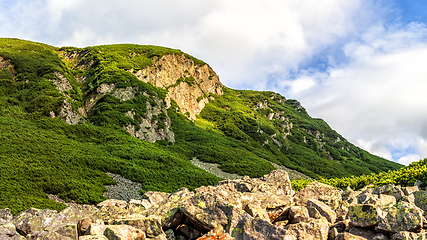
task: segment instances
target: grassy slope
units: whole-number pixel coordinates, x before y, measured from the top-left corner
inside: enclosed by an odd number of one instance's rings
[[[382,159],[354,146],[333,130],[322,120],[310,118],[303,108],[295,107],[296,102],[292,100],[285,101],[280,95],[270,92],[244,91],[225,88],[225,94],[206,106],[200,116],[205,122],[202,127],[214,129],[226,136],[245,142],[245,146],[250,146],[250,151],[259,157],[297,170],[315,178],[322,177],[347,177],[353,175],[376,173],[396,169],[402,165]],[[283,129],[283,121],[267,119],[268,114],[280,112],[282,116],[287,118],[294,126],[290,129]],[[322,148],[311,132],[319,131],[324,134],[321,139],[325,147]],[[268,102],[268,109],[260,108],[254,111],[254,107],[260,103]],[[285,140],[283,136],[288,132],[292,133]],[[270,136],[276,135],[275,139],[281,143],[279,145]],[[336,143],[337,138],[342,139]],[[332,155],[333,161],[328,157]]]
[[[272,98],[270,92],[237,91],[226,88],[224,95],[206,107],[197,121],[193,123],[182,114],[174,111],[174,105],[168,111],[177,141],[174,145],[163,141],[155,143],[146,142],[132,137],[122,129],[122,125],[137,124],[123,114],[130,109],[137,109],[143,117],[145,99],[141,93],[134,100],[121,102],[108,94],[99,100],[94,110],[87,118],[92,124],[67,125],[59,119],[48,117],[51,111],[57,114],[65,98],[48,79],[56,79],[54,72],[63,73],[74,88],[67,93],[74,107],[79,107],[101,83],[114,83],[122,87],[132,86],[163,99],[164,91],[139,81],[126,70],[141,69],[152,64],[153,60],[167,54],[183,54],[179,50],[150,46],[126,45],[114,45],[83,48],[57,48],[42,44],[13,39],[0,39],[0,56],[11,61],[14,67],[0,71],[0,165],[0,208],[9,207],[14,214],[29,207],[60,209],[65,206],[51,201],[44,193],[55,193],[68,200],[73,199],[83,203],[94,203],[103,200],[104,184],[111,184],[115,181],[102,172],[113,172],[142,183],[144,190],[171,192],[181,187],[195,188],[202,185],[210,185],[218,182],[218,178],[191,165],[190,160],[194,156],[204,161],[220,163],[223,171],[258,177],[274,169],[267,160],[293,168],[314,177],[325,176],[345,176],[394,169],[400,165],[390,163],[357,148],[345,141],[329,145],[327,150],[335,156],[337,160],[328,160],[326,151],[314,143],[313,136],[303,129],[319,130],[326,133],[325,141],[338,137],[343,138],[333,131],[321,120],[309,118],[303,109],[296,109],[292,100],[283,104]],[[265,115],[276,110],[284,111],[294,124],[288,140],[281,138],[282,147],[272,143],[270,135],[274,133],[278,136],[285,134],[278,121],[269,121]],[[82,63],[93,63],[90,68],[84,70],[73,67],[75,63],[64,62],[58,52],[79,52],[83,54]],[[253,104],[268,100],[270,109],[253,110]],[[76,77],[86,77],[86,83],[77,82]],[[204,63],[187,55],[198,64]],[[132,53],[140,54],[131,59]],[[268,139],[270,144],[262,145]],[[304,136],[309,141],[303,143]],[[343,152],[343,147],[351,150]]]

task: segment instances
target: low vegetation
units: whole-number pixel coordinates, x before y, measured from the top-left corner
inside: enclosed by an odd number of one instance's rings
[[[403,168],[395,170],[391,170],[386,172],[374,173],[367,175],[364,174],[359,176],[355,176],[339,178],[329,178],[331,179],[322,178],[315,180],[324,183],[341,189],[349,187],[354,190],[357,190],[369,185],[372,185],[373,187],[386,185],[391,184],[399,185],[404,186],[413,186],[417,183],[419,186],[423,187],[427,186],[427,158],[426,158],[417,162],[414,162],[407,166]],[[293,180],[292,183],[293,188],[297,191],[303,188],[308,184],[314,180],[310,179],[300,179],[298,180]]]

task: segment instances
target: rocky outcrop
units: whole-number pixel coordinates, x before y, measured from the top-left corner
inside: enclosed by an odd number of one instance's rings
[[[14,79],[17,73],[15,69],[14,68],[14,67],[9,59],[5,59],[2,57],[0,57],[0,70],[2,70],[7,69],[13,78]]]
[[[166,107],[163,101],[157,97],[151,95],[152,102],[156,104],[151,104],[148,100],[146,103],[146,111],[145,118],[141,119],[138,130],[135,125],[129,125],[124,127],[125,130],[129,132],[133,136],[145,140],[152,142],[159,140],[165,140],[171,142],[175,142],[175,137],[174,133],[170,129],[171,125],[171,121],[167,113]],[[134,119],[134,114],[131,110],[125,114],[130,118]],[[130,99],[134,96],[125,96]],[[164,117],[157,117],[162,116]]]
[[[206,64],[202,66],[196,64],[184,55],[165,55],[153,63],[153,65],[141,70],[134,72],[133,68],[130,71],[139,79],[145,82],[149,82],[155,86],[168,90],[166,100],[169,107],[171,98],[176,101],[182,113],[187,113],[187,116],[191,119],[195,119],[198,114],[202,111],[204,107],[214,95],[223,95],[222,85],[217,74]]]
[[[393,185],[374,188],[366,188],[359,191],[348,189],[344,191],[313,181],[304,189],[296,193],[292,190],[287,172],[280,170],[276,170],[261,178],[255,179],[247,177],[237,180],[224,180],[213,186],[203,186],[193,191],[183,188],[171,194],[158,192],[145,192],[143,199],[126,201],[112,199],[99,203],[96,207],[90,206],[73,205],[58,213],[52,210],[29,209],[13,217],[7,209],[0,210],[0,239],[162,239],[166,240],[177,239],[287,239],[292,240],[303,239],[330,240],[367,239],[371,240],[388,239],[425,239],[427,233],[424,229],[426,221],[424,215],[426,192],[415,188],[403,188]]]

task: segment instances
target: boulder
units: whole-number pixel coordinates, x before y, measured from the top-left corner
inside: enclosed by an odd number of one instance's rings
[[[375,188],[372,193],[377,195],[382,194],[394,196],[398,202],[403,196],[405,196],[404,192],[402,190],[401,186],[396,186],[393,184],[388,184],[390,185],[386,185]]]
[[[128,225],[141,230],[142,231],[146,233],[146,236],[152,238],[157,236],[163,233],[161,221],[161,217],[159,216],[151,215],[151,216],[136,218],[130,218],[132,217],[126,218],[117,219],[114,221],[114,225]]]
[[[352,225],[362,227],[368,227],[375,226],[378,224],[380,215],[379,215],[381,210],[378,209],[378,208],[371,204],[357,204],[359,205],[350,206],[349,211],[349,216]]]
[[[146,240],[145,233],[140,230],[127,225],[107,225],[104,234],[108,239],[121,240],[126,240],[130,239],[135,240]]]
[[[108,240],[108,238],[106,236],[102,235],[87,235],[83,236],[81,236],[80,235],[79,240]]]
[[[329,206],[334,210],[338,207],[340,201],[342,201],[342,190],[339,190],[331,186],[317,182],[313,182],[308,184],[305,188],[301,190],[294,195],[296,205],[302,206],[306,206],[308,200],[313,199],[318,200],[323,202]]]
[[[309,239],[307,238],[322,240],[326,240],[328,239],[329,231],[329,226],[328,219],[327,221],[325,217],[320,219],[311,219],[307,222],[300,222],[295,224],[291,224],[287,225],[284,229],[287,230],[287,235],[290,235],[295,237],[295,239]]]
[[[300,222],[308,222],[310,219],[309,213],[307,208],[302,206],[293,206],[288,209],[288,215],[289,223],[294,224]]]
[[[396,233],[400,231],[418,232],[422,229],[423,225],[423,219],[422,212],[412,205],[400,202],[400,203],[388,209],[387,213],[385,217],[380,218],[379,223],[376,229],[388,233]]]
[[[422,240],[426,239],[426,234],[424,233],[416,233],[404,231],[401,231],[391,236],[391,240]]]
[[[15,225],[9,222],[10,223],[7,223],[0,225],[0,238],[1,240],[6,239],[4,240],[8,239],[17,240],[26,239],[25,237],[20,235],[16,230]]]
[[[405,195],[407,196],[415,192],[420,190],[418,186],[411,186],[407,187],[403,187],[402,189]]]
[[[356,236],[358,236],[362,237],[366,239],[370,239],[374,238],[377,234],[378,233],[373,230],[375,229],[369,228],[354,227],[350,228],[348,232]]]
[[[165,199],[169,197],[170,194],[168,193],[158,192],[152,191],[148,191],[143,194],[143,198],[147,200],[152,204],[158,204],[165,200]]]
[[[225,233],[224,229],[220,226],[213,229],[201,237],[197,238],[197,240],[208,240],[217,239],[228,240],[232,240],[235,238],[232,238],[229,234]]]
[[[335,223],[336,217],[336,213],[327,205],[322,202],[313,199],[309,199],[307,202],[307,207],[311,207],[316,209],[320,214],[321,215],[327,219],[331,224]]]
[[[284,229],[274,225],[270,224],[270,222],[262,219],[255,219],[248,215],[245,215],[233,230],[231,236],[237,239],[257,240],[274,239],[296,239],[291,237],[291,235]]]
[[[347,232],[343,233],[341,233],[337,235],[336,240],[366,240],[366,238],[359,236],[357,236]]]
[[[13,218],[13,216],[10,210],[11,209],[5,208],[7,209],[0,209],[0,224],[1,224],[11,221]]]
[[[12,219],[12,223],[15,225],[16,229],[20,234],[25,236],[32,233],[45,230],[46,228],[50,227],[54,224],[54,220],[58,215],[57,211],[53,210],[45,209],[43,210],[32,208],[28,210],[21,213],[17,215]]]

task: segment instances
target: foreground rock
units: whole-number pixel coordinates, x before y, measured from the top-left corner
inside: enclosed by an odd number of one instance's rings
[[[77,239],[81,240],[108,239],[144,239],[173,240],[196,239],[202,240],[215,239],[284,239],[288,240],[307,239],[331,240],[366,239],[372,240],[389,239],[426,239],[425,222],[425,213],[427,197],[426,191],[420,191],[417,187],[403,188],[399,186],[389,185],[376,188],[366,188],[359,191],[348,189],[344,191],[316,182],[311,183],[304,189],[296,193],[292,189],[287,173],[281,170],[277,170],[259,179],[244,178],[239,180],[227,180],[219,182],[216,186],[204,186],[193,191],[183,188],[171,194],[158,192],[145,192],[144,199],[127,201],[110,199],[95,206],[72,206],[60,212],[46,209],[29,209],[13,217],[8,209],[0,210],[0,239]]]

